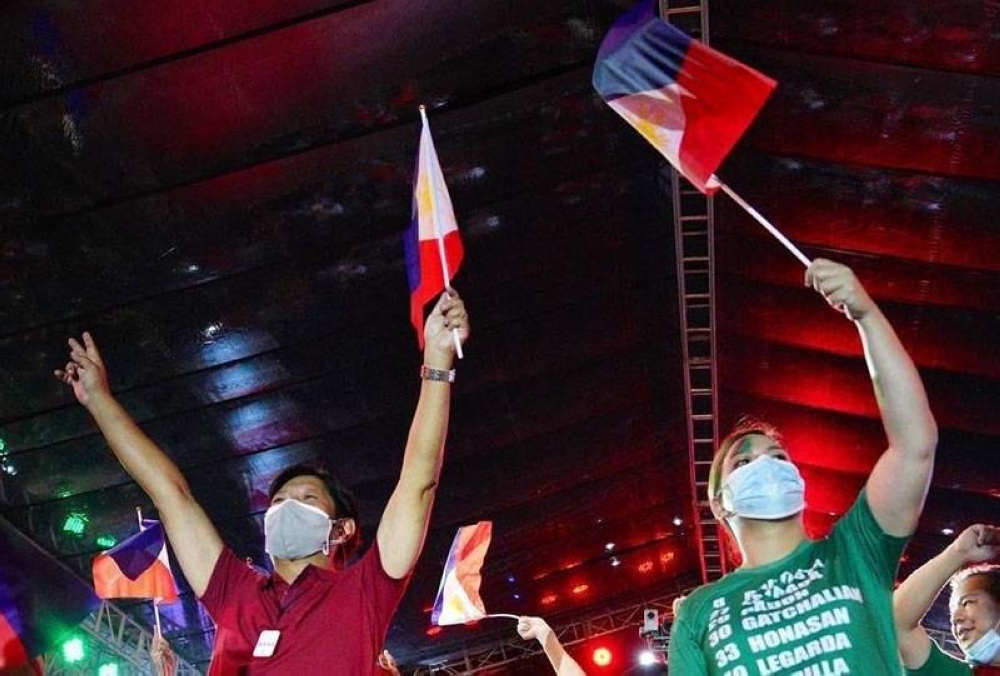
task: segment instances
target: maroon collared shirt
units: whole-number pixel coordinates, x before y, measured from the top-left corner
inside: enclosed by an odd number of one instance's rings
[[[217,630],[209,676],[246,676],[327,674],[331,676],[359,676],[377,673],[377,661],[389,623],[405,590],[408,578],[397,580],[385,574],[376,541],[359,561],[341,570],[327,570],[309,565],[290,586],[275,574],[267,575],[240,560],[227,547],[221,554],[201,601],[217,625]],[[272,657],[252,657],[261,631],[278,630],[280,635]]]

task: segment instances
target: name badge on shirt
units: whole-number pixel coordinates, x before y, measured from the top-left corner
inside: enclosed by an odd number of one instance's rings
[[[260,635],[254,649],[253,654],[254,657],[270,657],[274,654],[280,634],[280,630],[263,630]]]

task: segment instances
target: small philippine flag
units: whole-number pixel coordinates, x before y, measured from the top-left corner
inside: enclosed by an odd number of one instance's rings
[[[412,213],[410,226],[403,236],[406,268],[411,298],[411,321],[417,334],[418,345],[423,348],[424,334],[424,306],[442,292],[457,272],[464,256],[464,251],[447,186],[437,156],[425,111],[421,107],[422,127],[414,188]]]
[[[98,556],[93,562],[92,569],[95,591],[100,598],[135,598],[150,599],[158,603],[172,603],[178,600],[177,587],[168,563],[163,526],[156,520],[143,520],[141,531]]]
[[[440,584],[431,619],[432,623],[440,626],[466,623],[484,618],[486,613],[479,591],[481,580],[481,570],[492,536],[492,522],[483,521],[473,525],[459,528],[451,547]]]

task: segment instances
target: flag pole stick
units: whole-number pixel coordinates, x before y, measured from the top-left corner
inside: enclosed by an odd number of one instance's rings
[[[430,186],[428,191],[431,202],[431,206],[434,217],[434,221],[435,233],[438,249],[446,295],[450,298],[447,292],[447,290],[451,285],[443,239],[443,235],[440,220],[440,215],[435,199],[434,186]],[[453,328],[452,333],[457,355],[459,359],[463,359],[464,355],[459,337],[457,328]],[[419,110],[421,117],[423,126],[429,130],[429,123],[426,114],[425,106],[420,105]],[[425,171],[425,176],[430,177],[432,175],[430,171]]]
[[[485,618],[509,618],[518,621],[520,620],[520,617],[516,615],[504,613],[491,613],[486,615],[485,614]]]
[[[801,262],[808,268],[811,264],[810,259],[805,256],[798,247],[789,240],[772,224],[755,209],[732,190],[728,185],[720,182],[721,189],[734,200],[737,204],[743,208],[768,231],[790,252]]]
[[[158,604],[154,598],[153,601],[155,624],[155,636],[162,637],[162,631],[160,618],[160,614],[158,608]],[[143,523],[141,507],[136,505],[136,512],[139,524],[140,531],[143,531]]]

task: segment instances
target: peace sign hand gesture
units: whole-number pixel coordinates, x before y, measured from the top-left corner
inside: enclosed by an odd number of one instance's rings
[[[71,337],[68,341],[70,349],[69,360],[65,367],[54,371],[55,377],[69,385],[80,404],[88,408],[93,400],[105,395],[110,395],[110,388],[108,382],[106,369],[95,342],[89,332],[84,332],[82,336],[83,344]]]

